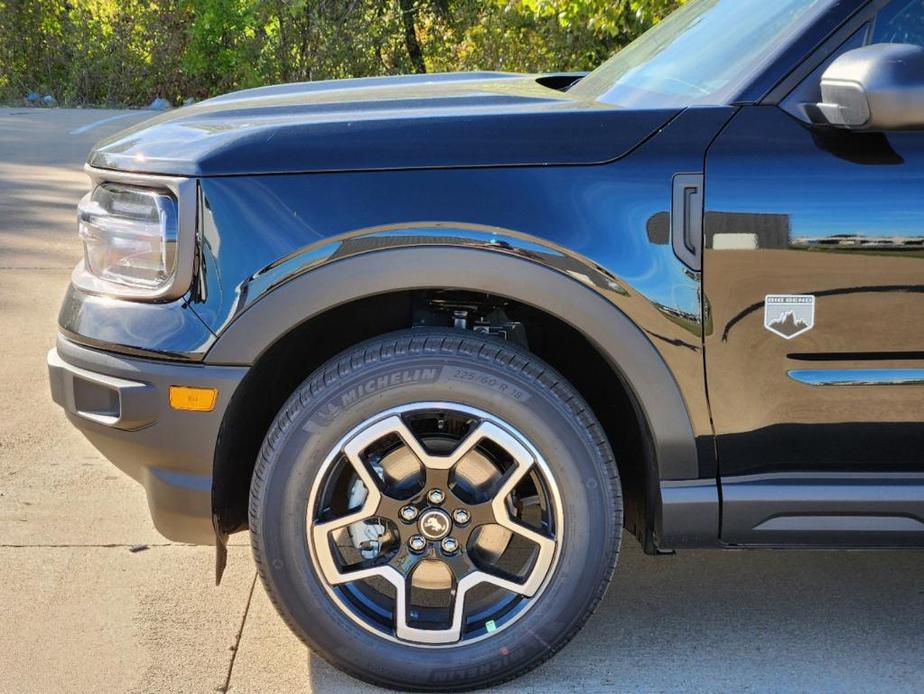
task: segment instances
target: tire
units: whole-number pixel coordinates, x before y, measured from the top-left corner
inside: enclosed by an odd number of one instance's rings
[[[249,512],[253,553],[264,586],[283,619],[313,652],[357,679],[395,689],[457,691],[494,685],[522,675],[552,656],[576,634],[599,603],[613,575],[621,539],[622,501],[616,463],[601,426],[578,392],[547,364],[525,350],[494,338],[455,330],[414,329],[375,338],[342,353],[312,374],[282,407],[265,438],[253,476]],[[446,597],[447,605],[411,602],[419,595]],[[375,574],[364,580],[344,579],[357,566]],[[429,493],[445,481],[442,506]],[[456,456],[460,460],[443,478],[440,469]],[[344,522],[374,510],[375,516],[344,526]],[[422,537],[426,548],[415,554],[413,537]],[[407,596],[409,607],[399,610],[399,593]],[[502,569],[509,556],[522,565]],[[460,515],[458,507],[465,502],[472,507]],[[417,513],[413,523],[400,515]]]

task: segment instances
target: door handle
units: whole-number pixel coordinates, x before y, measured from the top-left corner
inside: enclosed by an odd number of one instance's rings
[[[673,250],[678,258],[691,269],[698,272],[702,270],[704,174],[676,174],[673,179],[671,219],[671,233]]]

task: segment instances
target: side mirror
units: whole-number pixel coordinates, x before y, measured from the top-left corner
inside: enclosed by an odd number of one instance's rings
[[[817,104],[817,113],[822,121],[829,125],[846,129],[880,131],[924,128],[924,47],[906,44],[876,44],[846,52],[835,60],[823,73],[821,81],[822,103]]]

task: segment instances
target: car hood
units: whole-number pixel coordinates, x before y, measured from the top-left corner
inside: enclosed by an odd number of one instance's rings
[[[564,77],[498,73],[455,73],[288,84],[240,91],[162,114],[98,143],[87,161],[93,167],[150,173],[195,176],[477,166],[588,164],[613,160],[625,154],[676,115],[674,110],[631,111],[595,101],[579,101],[545,84],[568,83]]]

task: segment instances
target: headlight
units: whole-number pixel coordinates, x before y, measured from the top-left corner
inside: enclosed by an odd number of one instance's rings
[[[84,246],[85,269],[100,279],[129,287],[151,290],[161,289],[169,283],[176,269],[178,226],[177,204],[173,197],[165,193],[113,184],[102,184],[82,199],[78,207],[78,232]]]
[[[190,288],[194,274],[197,239],[197,182],[193,179],[104,171],[86,167],[94,187],[79,203],[77,215],[79,237],[83,243],[84,259],[75,270],[72,279],[75,286],[86,292],[133,300],[172,300],[180,297]]]

